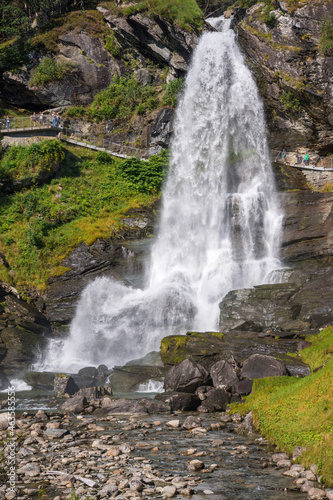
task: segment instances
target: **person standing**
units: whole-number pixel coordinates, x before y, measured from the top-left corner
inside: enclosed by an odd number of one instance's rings
[[[30,119],[31,118],[33,125],[34,128],[37,124],[37,117],[35,112],[31,115]]]
[[[287,154],[285,147],[283,147],[283,149],[281,153],[281,158],[285,164],[286,158],[286,152]]]
[[[40,112],[39,117],[39,125],[42,127],[44,124],[44,116],[42,112]]]
[[[11,124],[9,116],[7,114],[5,121],[6,127],[8,131],[10,128],[10,124]]]

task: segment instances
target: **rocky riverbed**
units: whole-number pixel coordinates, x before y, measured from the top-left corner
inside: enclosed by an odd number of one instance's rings
[[[172,415],[106,414],[100,416],[74,415],[59,412],[48,414],[41,410],[36,413],[25,412],[16,420],[17,464],[16,496],[9,491],[5,483],[0,489],[0,498],[12,499],[47,498],[60,500],[66,498],[111,498],[123,499],[160,498],[225,499],[264,500],[333,498],[332,491],[318,489],[315,466],[308,471],[284,454],[278,453],[259,435],[252,431],[250,415],[243,422],[241,415],[224,413],[207,415],[176,413]],[[1,438],[6,439],[7,434],[3,429]],[[6,460],[7,448],[3,454]]]

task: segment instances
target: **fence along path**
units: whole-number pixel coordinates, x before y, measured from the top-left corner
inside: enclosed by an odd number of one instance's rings
[[[285,158],[282,158],[282,151],[271,150],[271,156],[273,161],[279,161],[285,163],[290,166],[303,170],[306,170],[322,172],[333,172],[333,156],[327,157],[321,157],[318,155],[309,153],[309,162],[307,163],[304,162],[304,156],[306,155],[299,153],[302,158],[302,162],[298,164],[297,158],[297,154],[294,152],[286,152]]]
[[[86,134],[67,128],[53,126],[51,117],[47,115],[43,115],[43,121],[40,121],[38,114],[35,122],[29,117],[10,118],[10,126],[8,129],[5,118],[0,120],[0,132],[5,135],[13,131],[21,132],[26,131],[35,131],[38,129],[50,129],[58,131],[58,136],[62,141],[83,147],[98,151],[104,151],[111,155],[122,158],[127,158],[135,156],[143,160],[147,160],[152,155],[157,153],[147,149],[139,148],[123,144],[119,144],[106,137],[91,135],[93,134]],[[310,154],[310,158],[311,164],[298,163],[295,152],[286,152],[285,160],[281,157],[283,151],[271,150],[271,156],[273,161],[283,161],[289,165],[303,170],[333,172],[333,156],[329,157],[321,157],[316,154]]]
[[[36,115],[36,122],[29,117],[11,118],[9,128],[4,118],[0,120],[0,132],[5,135],[13,132],[35,132],[37,129],[42,130],[51,129],[58,132],[59,139],[65,142],[70,143],[98,151],[104,151],[111,155],[122,158],[129,158],[135,156],[143,160],[145,160],[154,153],[147,149],[140,148],[123,144],[119,144],[106,137],[91,135],[93,134],[86,134],[67,128],[61,126],[55,127],[52,124],[52,118],[44,114],[43,120],[39,120],[39,115]]]
[[[135,156],[143,160],[147,160],[149,156],[157,153],[153,153],[149,150],[126,145],[113,142],[111,139],[90,134],[85,134],[71,130],[72,129],[65,128],[60,131],[60,139],[66,142],[99,151],[104,151],[111,155],[122,158],[127,158]]]

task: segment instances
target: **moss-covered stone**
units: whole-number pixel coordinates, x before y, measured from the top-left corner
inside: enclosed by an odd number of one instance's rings
[[[209,367],[221,357],[221,352],[223,348],[223,333],[219,332],[189,332],[185,335],[174,335],[163,338],[161,342],[161,350],[160,352],[162,360],[165,365],[174,365],[180,363],[186,358],[190,358],[199,362],[205,367]]]

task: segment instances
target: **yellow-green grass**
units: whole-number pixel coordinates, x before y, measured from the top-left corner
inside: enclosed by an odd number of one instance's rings
[[[105,154],[96,153],[82,148],[68,147],[65,151],[65,157],[62,161],[56,178],[52,179],[49,183],[37,186],[0,198],[0,252],[4,253],[11,269],[10,274],[4,265],[0,266],[0,279],[8,281],[19,289],[23,295],[30,289],[45,289],[49,277],[61,274],[67,270],[62,264],[62,260],[81,243],[92,244],[97,238],[114,237],[122,230],[122,220],[128,210],[142,206],[150,206],[159,195],[154,169],[158,170],[160,159],[143,162],[146,169],[151,168],[144,178],[146,185],[135,179],[136,169],[131,169],[131,163],[116,160]],[[149,184],[150,175],[153,183]]]
[[[233,411],[238,411],[244,414],[252,410],[255,424],[258,429],[269,441],[291,455],[296,446],[302,446],[307,449],[299,458],[300,463],[307,467],[314,463],[318,465],[319,472],[327,486],[333,486],[333,337],[333,327],[328,327],[317,336],[311,337],[312,346],[307,348],[300,353],[302,360],[309,364],[312,370],[321,367],[320,369],[303,378],[289,377],[282,377],[261,379],[254,381],[253,392],[246,398],[246,402],[242,405],[233,406]]]

